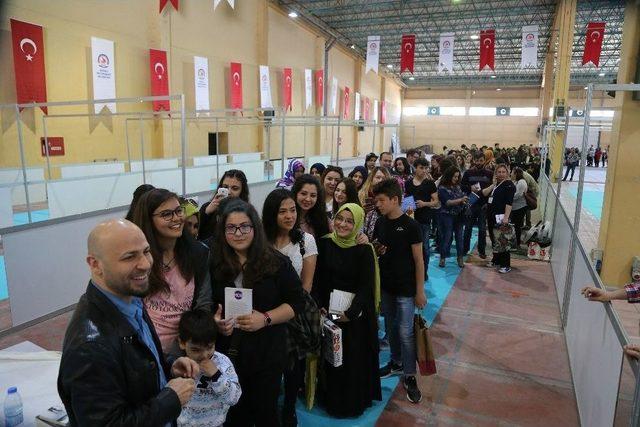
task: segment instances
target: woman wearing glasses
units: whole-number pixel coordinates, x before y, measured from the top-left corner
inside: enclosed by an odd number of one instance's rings
[[[242,425],[279,426],[277,403],[282,375],[287,361],[287,333],[286,324],[303,306],[302,284],[290,261],[269,244],[255,208],[242,200],[234,199],[223,202],[220,207],[221,212],[212,249],[212,267],[213,299],[216,306],[214,318],[220,335],[216,342],[216,349],[231,357],[238,374],[242,390],[240,401],[229,412],[225,425]],[[227,319],[224,294],[227,287],[252,289],[252,313],[231,319]]]
[[[208,249],[202,244],[193,239],[185,229],[185,207],[181,206],[177,195],[165,189],[154,189],[146,193],[139,199],[134,212],[133,221],[144,233],[149,244],[154,262],[149,275],[149,292],[144,300],[146,309],[159,337],[164,353],[174,355],[179,354],[179,348],[177,344],[178,324],[182,313],[194,309],[211,310],[211,284],[208,266]]]
[[[249,203],[249,190],[247,178],[242,170],[232,169],[225,172],[219,181],[218,188],[211,201],[205,203],[201,206],[199,215],[200,225],[198,239],[210,245],[210,241],[214,235],[218,219],[219,209],[220,203],[226,198],[238,198]]]

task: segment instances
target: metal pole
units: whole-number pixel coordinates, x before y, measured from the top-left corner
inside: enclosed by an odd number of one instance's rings
[[[629,424],[630,427],[637,427],[640,423],[640,375],[637,375],[636,379],[636,383],[634,395],[632,411],[632,415]]]
[[[375,122],[373,128],[372,126],[373,132],[372,147],[371,152],[374,153],[375,153],[375,145],[376,129]]]
[[[216,186],[217,186],[220,180],[219,169],[219,158],[220,154],[219,147],[219,118],[215,117],[216,129],[216,143],[215,141],[216,149]]]
[[[130,170],[131,170],[131,155],[129,139],[128,134],[128,119],[125,119],[125,143],[126,145],[128,162]]]
[[[336,166],[339,166],[340,147],[341,143],[340,137],[341,119],[341,115],[338,115],[337,135],[336,144]]]
[[[47,169],[48,179],[51,180],[52,178],[50,160],[50,153],[47,135],[46,119],[47,115],[43,115],[42,120],[43,128],[43,132],[45,144],[44,143],[46,157]]]
[[[565,281],[565,291],[563,305],[563,327],[567,326],[568,312],[571,295],[570,284],[575,266],[575,261],[576,247],[578,236],[580,221],[585,172],[586,172],[586,148],[588,144],[589,135],[590,113],[593,95],[593,85],[591,82],[588,87],[584,119],[584,127],[582,145],[580,156],[580,171],[574,218],[574,223],[572,228],[573,234],[569,248],[569,254],[566,278]]]
[[[22,168],[23,182],[25,193],[25,199],[27,208],[28,222],[32,223],[31,207],[29,195],[26,168],[26,163],[23,144],[22,123],[20,117],[20,113],[18,105],[16,105],[15,108],[17,129],[18,133],[19,150]],[[45,138],[45,146],[48,144]]]
[[[186,195],[186,167],[187,151],[186,128],[185,105],[185,97],[182,93],[180,97],[181,107],[181,128],[182,162],[182,194],[184,198]],[[173,126],[172,128],[172,140],[173,138]]]
[[[267,181],[271,180],[271,165],[270,152],[271,146],[270,137],[271,125],[272,125],[271,121],[267,121],[265,124],[267,139],[267,151],[266,155],[267,167]]]
[[[305,160],[305,164],[306,162],[307,154],[307,150],[306,131],[306,124],[307,123],[303,124],[303,157]]]
[[[416,131],[415,126],[413,126],[412,137],[412,148],[415,148],[415,137]]]
[[[563,168],[561,168],[560,177],[557,178],[558,183],[558,187],[554,207],[554,213],[552,227],[551,235],[551,239],[553,239],[555,232],[555,221],[558,213],[558,209],[560,205],[560,199],[562,183],[562,179],[561,179]],[[564,131],[562,144],[560,148],[564,158],[564,152],[568,135],[569,119],[569,115],[568,110],[565,116]],[[555,126],[555,130],[557,130],[557,120]],[[551,180],[549,180],[549,181],[551,185]]]
[[[285,170],[286,166],[285,163],[286,159],[285,150],[285,127],[284,125],[285,117],[283,114],[282,118],[281,131],[281,159],[282,157],[281,163],[282,167],[281,168],[281,178],[284,178]]]
[[[140,115],[139,118],[140,135],[141,151],[141,160],[143,176],[143,184],[146,184],[146,172],[145,163],[144,142],[144,135],[143,128],[142,115]]]

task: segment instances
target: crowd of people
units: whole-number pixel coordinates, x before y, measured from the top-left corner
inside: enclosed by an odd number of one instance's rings
[[[487,265],[507,274],[510,270],[510,250],[516,249],[536,192],[541,160],[536,148],[524,146],[505,149],[495,147],[463,147],[428,158],[416,148],[394,159],[391,153],[367,154],[364,165],[355,167],[346,177],[341,167],[314,163],[307,175],[303,162],[291,159],[285,174],[265,200],[261,215],[252,207],[246,175],[240,170],[225,171],[211,200],[201,206],[170,191],[146,185],[136,189],[127,218],[108,221],[97,226],[89,235],[87,261],[92,277],[66,332],[58,384],[60,395],[74,425],[171,425],[288,426],[297,424],[295,405],[301,390],[317,390],[317,402],[336,418],[357,417],[382,396],[380,378],[400,374],[408,401],[416,404],[423,398],[416,380],[416,348],[413,327],[413,313],[427,304],[425,287],[433,238],[443,268],[455,242],[457,266],[464,267],[464,256],[471,251],[472,227],[479,228],[478,255],[485,259],[487,230],[493,245],[493,258]],[[338,365],[322,357],[321,322],[329,318],[342,333],[342,363]],[[391,357],[385,366],[379,367],[378,316],[382,314]],[[250,290],[252,311],[232,317],[243,294],[240,290]],[[347,307],[336,311],[332,306],[332,294],[338,291],[351,297]],[[278,401],[282,388],[284,392],[281,410]]]

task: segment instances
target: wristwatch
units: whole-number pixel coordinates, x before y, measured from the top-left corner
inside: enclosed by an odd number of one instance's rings
[[[272,323],[272,319],[269,314],[268,312],[264,312],[263,315],[265,318],[265,326],[270,326]]]

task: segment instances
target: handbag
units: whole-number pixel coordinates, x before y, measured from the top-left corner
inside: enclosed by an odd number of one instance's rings
[[[435,361],[429,329],[424,318],[417,312],[414,316],[414,333],[416,344],[416,356],[420,375],[425,376],[436,374],[437,370],[436,369]]]
[[[497,253],[507,252],[511,249],[517,249],[517,242],[516,238],[515,229],[512,224],[497,224],[493,230],[494,238],[493,251]]]
[[[537,209],[537,199],[534,194],[531,190],[527,190],[524,194],[524,197],[526,201],[527,206],[532,210],[533,210]]]

